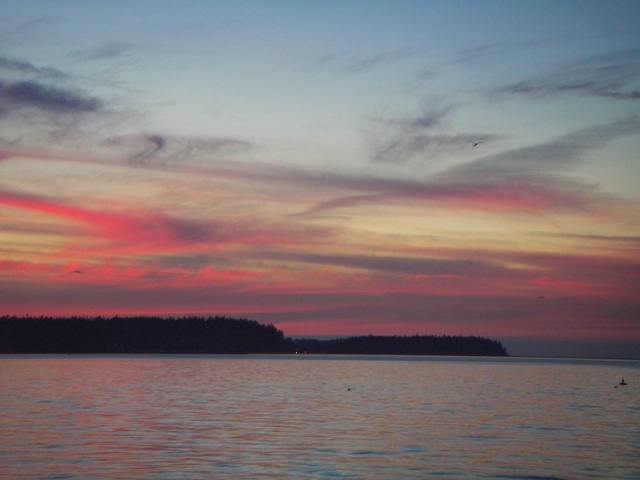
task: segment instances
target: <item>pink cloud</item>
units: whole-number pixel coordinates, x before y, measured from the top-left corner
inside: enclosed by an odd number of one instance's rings
[[[141,179],[149,172],[184,176],[185,186],[194,179],[205,179],[215,192],[213,213],[175,208],[168,201],[146,208],[117,197],[89,204],[82,199],[0,192],[0,207],[24,214],[24,222],[13,224],[13,231],[45,240],[50,233],[65,243],[52,254],[39,250],[0,262],[0,303],[7,314],[225,314],[272,322],[289,334],[468,334],[502,336],[590,336],[604,334],[615,337],[629,336],[638,313],[637,294],[640,266],[634,256],[634,244],[564,253],[557,243],[569,243],[571,239],[547,240],[550,248],[517,250],[497,235],[495,248],[454,248],[459,244],[474,246],[473,238],[445,247],[443,239],[417,241],[408,231],[376,233],[373,239],[347,216],[369,206],[390,205],[400,208],[446,209],[446,213],[535,214],[566,212],[613,218],[612,207],[621,203],[585,186],[556,179],[513,177],[470,182],[468,176],[417,181],[316,174],[297,170],[266,168],[254,170],[221,162],[208,168],[150,162],[134,166],[121,162],[117,169],[134,169]],[[322,215],[339,209],[346,214],[334,222]],[[35,228],[42,219],[65,228]],[[518,235],[534,245],[539,237]],[[200,191],[186,192],[199,201]],[[524,232],[532,230],[529,223],[521,223]],[[189,217],[166,212],[191,212]],[[95,160],[102,166],[113,165],[107,161]]]
[[[73,241],[71,247],[77,253],[81,251],[97,253],[127,254],[131,255],[178,251],[191,248],[200,243],[216,241],[215,235],[208,229],[214,230],[210,226],[171,217],[160,212],[136,210],[120,211],[99,210],[82,207],[53,199],[31,195],[0,192],[0,205],[13,208],[24,210],[81,225],[86,234],[93,237],[94,242],[88,246],[86,237],[82,241],[82,246]]]

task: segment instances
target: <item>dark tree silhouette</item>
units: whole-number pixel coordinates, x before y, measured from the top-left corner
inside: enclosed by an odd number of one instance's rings
[[[154,317],[130,317],[96,318],[74,317],[69,318],[41,317],[36,318],[2,317],[0,321],[0,352],[7,353],[202,353],[225,354],[264,353],[282,353],[291,352],[293,348],[291,341],[285,339],[283,333],[271,325],[264,325],[252,320],[211,317],[166,318]]]
[[[381,355],[453,355],[476,356],[508,356],[507,351],[499,341],[473,336],[416,336],[362,336],[327,340],[301,339],[293,340],[299,352],[331,354],[358,354]]]
[[[282,332],[271,325],[264,325],[252,320],[221,317],[188,317],[184,318],[134,317],[91,318],[87,317],[6,317],[0,317],[0,353],[141,353],[158,354],[181,353],[210,354],[285,353],[351,354],[388,355],[457,355],[480,356],[508,356],[506,349],[497,341],[479,337],[449,336],[364,336],[326,340],[285,338]]]

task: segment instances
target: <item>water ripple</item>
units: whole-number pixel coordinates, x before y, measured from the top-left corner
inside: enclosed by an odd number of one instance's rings
[[[101,479],[295,478],[356,478],[360,479],[483,478],[525,480],[640,479],[637,460],[640,456],[638,390],[640,371],[637,364],[500,361],[494,362],[374,359],[307,359],[300,361],[293,357],[5,357],[0,360],[0,400],[4,415],[0,417],[0,478]],[[623,376],[633,380],[624,390],[611,388],[611,379]]]

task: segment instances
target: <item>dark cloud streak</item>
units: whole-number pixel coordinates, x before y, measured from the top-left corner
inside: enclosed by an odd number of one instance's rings
[[[227,153],[250,148],[252,143],[243,140],[231,138],[211,138],[176,136],[153,134],[145,134],[108,138],[105,143],[112,147],[123,147],[128,150],[135,150],[132,154],[128,154],[132,164],[141,164],[153,159],[163,162],[170,161],[188,161],[214,154]]]
[[[546,177],[552,173],[568,172],[570,167],[574,167],[580,156],[587,152],[601,147],[613,140],[626,136],[640,133],[640,116],[631,116],[619,120],[582,129],[540,144],[510,150],[482,158],[475,161],[451,168],[442,174],[443,178],[459,178],[476,182],[501,178],[531,176]]]
[[[376,122],[383,127],[382,132],[376,133],[375,137],[384,139],[374,148],[372,159],[373,163],[404,164],[418,157],[423,160],[466,149],[477,142],[485,143],[500,137],[496,135],[483,133],[448,133],[446,126],[446,120],[454,109],[453,105],[440,105],[436,102],[430,105],[424,105],[420,115],[401,118],[381,119]],[[473,143],[468,139],[474,138]]]
[[[373,68],[407,58],[415,52],[415,48],[404,48],[392,51],[379,53],[350,63],[344,67],[344,71],[348,73],[360,73]]]
[[[640,100],[640,49],[629,50],[591,56],[572,63],[568,63],[545,74],[526,79],[499,89],[497,93],[504,93],[534,97],[566,93],[570,93],[621,100]]]
[[[133,44],[116,42],[108,43],[96,47],[77,50],[71,54],[72,57],[81,61],[94,61],[107,60],[120,57],[128,53],[134,46]]]
[[[166,144],[166,140],[162,136],[158,135],[149,135],[144,137],[144,139],[150,146],[143,151],[135,155],[132,159],[132,163],[140,163],[149,158],[155,154],[163,148]]]
[[[34,75],[38,77],[42,77],[54,79],[66,79],[70,76],[59,70],[46,67],[38,67],[29,62],[23,61],[2,56],[0,56],[0,70],[3,70],[24,75]]]
[[[507,269],[493,265],[488,262],[480,260],[458,259],[447,259],[404,257],[358,255],[326,254],[319,254],[288,252],[261,252],[260,256],[274,259],[292,262],[298,262],[332,266],[344,268],[354,268],[384,272],[417,275],[464,275],[483,276],[510,275]]]
[[[563,233],[536,232],[532,233],[537,236],[583,240],[621,244],[640,245],[640,236],[603,235],[591,234]]]
[[[88,96],[78,90],[66,89],[28,80],[10,83],[0,81],[0,100],[4,108],[12,108],[33,107],[48,111],[60,113],[83,113],[96,111],[101,108],[102,102],[95,97]]]

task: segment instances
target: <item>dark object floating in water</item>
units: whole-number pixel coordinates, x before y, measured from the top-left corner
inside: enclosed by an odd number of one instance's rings
[[[619,385],[623,386],[627,385],[627,384],[624,379],[623,377],[621,381],[619,384]]]

